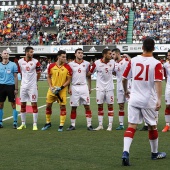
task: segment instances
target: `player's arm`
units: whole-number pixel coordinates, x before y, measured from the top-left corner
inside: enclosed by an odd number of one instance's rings
[[[131,63],[130,61],[126,68],[123,74],[123,78],[122,81],[124,92],[126,97],[129,98],[129,93],[128,88],[127,84],[128,86],[128,77],[130,76],[131,70]]]
[[[167,82],[167,75],[165,67],[163,68],[164,72],[165,82]]]
[[[129,61],[131,60],[131,57],[127,54],[123,54],[123,55],[125,58],[126,59]]]
[[[50,90],[53,92],[52,80],[51,79],[52,75],[51,74],[47,74],[47,80]]]
[[[90,94],[91,92],[91,75],[87,77],[88,84],[89,92]]]
[[[18,77],[17,73],[14,73],[14,77],[15,85],[15,92],[14,92],[16,96],[18,93],[18,89],[19,91],[18,86]]]
[[[96,70],[96,64],[94,62],[88,73],[87,72],[87,76],[91,76]]]
[[[157,96],[156,111],[157,111],[161,108],[161,104],[162,92],[162,82],[163,78],[162,67],[161,63],[158,63],[155,68],[155,87]]]
[[[36,66],[37,78],[37,82],[40,78],[41,74],[41,66],[40,62],[37,62]]]

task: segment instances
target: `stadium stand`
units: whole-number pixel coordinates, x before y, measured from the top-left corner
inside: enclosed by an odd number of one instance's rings
[[[76,45],[104,45],[142,43],[147,36],[152,37],[157,43],[170,44],[170,3],[150,3],[138,2],[133,1],[130,5],[131,9],[127,3],[109,3],[83,3],[79,4],[78,1],[74,4],[63,0],[58,3],[58,0],[55,4],[62,4],[54,6],[54,2],[48,5],[41,5],[48,2],[44,1],[40,4],[38,0],[37,5],[29,3],[10,8],[4,12],[0,11],[0,44],[3,45]],[[124,2],[129,2],[128,0]]]

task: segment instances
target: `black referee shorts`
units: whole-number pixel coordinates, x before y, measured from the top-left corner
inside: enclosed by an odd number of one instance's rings
[[[15,85],[12,85],[0,84],[0,102],[5,102],[6,98],[7,97],[8,97],[8,101],[11,102],[15,102],[15,94],[14,93],[15,89]]]

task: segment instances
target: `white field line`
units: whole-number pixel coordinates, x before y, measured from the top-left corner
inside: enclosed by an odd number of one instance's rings
[[[13,118],[13,116],[9,116],[11,117],[8,117],[2,120],[5,121]],[[38,109],[40,109],[46,106],[47,105],[41,105],[43,106],[39,106]],[[94,88],[90,90],[95,90],[97,88]],[[47,98],[45,97],[38,97],[41,98]],[[18,114],[19,117],[21,114]],[[67,99],[69,98],[71,97],[67,97]],[[94,97],[93,96],[93,98],[94,98]]]

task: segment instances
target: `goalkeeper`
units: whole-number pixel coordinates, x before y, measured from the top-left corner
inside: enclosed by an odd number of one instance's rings
[[[51,127],[51,120],[52,108],[52,104],[56,101],[59,103],[60,107],[60,124],[58,130],[58,131],[62,132],[66,117],[66,101],[67,87],[70,83],[72,74],[72,70],[68,64],[66,64],[66,52],[62,50],[58,51],[58,58],[57,62],[50,64],[50,66],[48,68],[48,74],[47,79],[49,86],[46,99],[46,123],[42,129],[42,130],[46,130]]]

